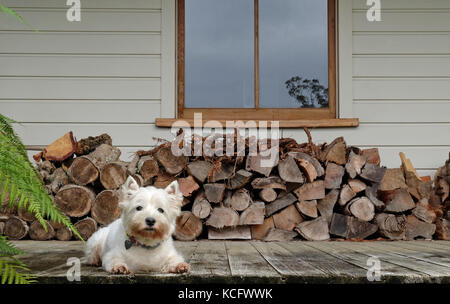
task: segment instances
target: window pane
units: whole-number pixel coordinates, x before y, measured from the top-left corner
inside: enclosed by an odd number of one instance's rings
[[[185,108],[254,108],[254,28],[253,24],[254,16],[253,0],[185,0]]]
[[[269,108],[328,107],[328,49],[327,26],[327,0],[259,0],[259,39],[260,107]]]

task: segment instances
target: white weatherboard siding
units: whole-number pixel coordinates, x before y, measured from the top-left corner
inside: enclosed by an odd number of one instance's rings
[[[175,54],[175,50],[170,50],[167,41],[174,39],[175,13],[172,0],[91,0],[81,1],[81,22],[67,22],[66,17],[67,7],[64,0],[5,0],[1,2],[14,9],[39,31],[35,32],[12,17],[0,13],[0,112],[20,122],[16,128],[26,145],[47,145],[68,131],[73,131],[78,138],[107,132],[112,136],[114,144],[126,149],[128,145],[146,148],[154,145],[153,136],[166,136],[168,131],[157,129],[154,124],[155,118],[167,113],[173,114],[169,106],[161,106],[161,99],[167,105],[174,103],[174,97],[168,93],[168,84],[173,86],[174,79],[165,71],[174,65],[175,58],[170,58],[170,54]],[[122,153],[126,159],[128,153]]]
[[[115,144],[122,148],[124,160],[134,151],[151,147],[155,144],[153,137],[171,138],[168,129],[154,127],[156,117],[175,117],[175,55],[176,51],[175,34],[176,0],[82,0],[82,23],[65,21],[65,0],[3,0],[4,4],[13,7],[41,32],[35,33],[12,17],[0,16],[0,111],[23,123],[17,129],[27,145],[47,145],[70,129],[79,138],[105,132],[111,135]],[[317,142],[330,141],[339,136],[344,136],[348,144],[365,148],[376,147],[380,149],[383,164],[390,167],[398,167],[400,163],[398,153],[403,150],[423,175],[433,174],[435,169],[443,164],[450,150],[450,0],[381,0],[383,22],[368,22],[365,17],[367,7],[366,0],[339,0],[338,75],[339,117],[360,117],[360,128],[312,129],[313,139]],[[286,129],[281,132],[284,137],[293,137],[300,141],[306,141],[306,137],[301,129]]]

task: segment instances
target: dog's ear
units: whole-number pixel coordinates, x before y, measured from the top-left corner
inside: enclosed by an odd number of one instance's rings
[[[181,191],[180,190],[179,185],[177,181],[173,181],[172,183],[165,188],[166,193],[173,199],[169,200],[172,202],[171,207],[173,209],[175,216],[179,215],[181,211],[181,207],[183,199],[183,195]]]
[[[120,202],[122,202],[126,201],[130,199],[138,192],[139,188],[139,186],[136,181],[132,176],[129,176],[125,182],[121,187],[120,192]]]
[[[178,181],[175,180],[165,188],[165,190],[168,194],[177,196],[182,196],[182,194],[179,187]]]

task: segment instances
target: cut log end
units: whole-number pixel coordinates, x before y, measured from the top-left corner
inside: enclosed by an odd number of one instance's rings
[[[83,239],[83,240],[87,241],[97,229],[97,224],[95,220],[89,217],[87,217],[75,223],[74,225],[77,230]]]
[[[55,197],[55,201],[58,206],[64,214],[74,217],[81,217],[88,214],[95,199],[95,194],[92,190],[88,188],[83,186],[73,185],[66,185],[58,191]]]
[[[30,225],[29,234],[30,238],[34,240],[44,241],[45,240],[49,240],[55,237],[55,232],[53,228],[48,221],[47,223],[46,221],[46,227],[44,228],[40,222],[36,220]]]
[[[5,222],[4,233],[10,240],[18,240],[22,239],[27,236],[29,229],[28,225],[27,225],[26,221],[23,220],[16,216],[12,216]]]
[[[104,190],[97,195],[91,209],[91,215],[94,220],[101,225],[107,225],[111,223],[120,217],[121,213],[121,209],[119,206],[119,197],[116,191],[110,190]]]
[[[178,217],[176,221],[176,227],[175,231],[174,236],[177,240],[184,241],[192,241],[201,235],[203,229],[203,225],[200,219],[190,212],[188,211],[183,211]]]

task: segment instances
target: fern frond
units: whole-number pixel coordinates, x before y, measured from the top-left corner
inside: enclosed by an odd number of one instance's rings
[[[63,224],[73,231],[77,237],[82,238],[67,216],[63,214],[46,192],[44,182],[31,163],[28,157],[25,147],[11,126],[13,120],[0,114],[0,202],[4,203],[7,197],[10,208],[16,206],[19,210],[24,208],[34,215],[47,231],[47,220]],[[26,283],[33,282],[33,277],[25,272],[29,271],[22,263],[12,256],[23,253],[16,248],[3,237],[0,237],[0,283]]]
[[[10,242],[7,240],[6,236],[0,235],[0,255],[5,256],[5,255],[9,256],[18,255],[23,255],[24,253],[23,251],[19,249]]]
[[[7,256],[0,256],[0,284],[28,284],[37,282],[36,278],[37,277],[29,273],[30,269],[25,266],[22,262],[15,258]]]
[[[35,216],[45,229],[47,229],[45,219],[63,224],[72,230],[75,235],[81,239],[81,237],[67,216],[63,215],[47,193],[46,194],[44,183],[29,160],[25,148],[16,134],[10,125],[13,120],[0,114],[0,181],[2,181],[2,192],[0,196],[0,201],[4,201],[5,196],[9,194],[9,203],[11,207],[15,205],[20,209],[24,207]]]

